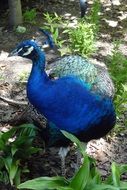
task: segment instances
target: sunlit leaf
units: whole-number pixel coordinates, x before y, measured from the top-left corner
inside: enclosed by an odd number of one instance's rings
[[[70,184],[69,186],[76,190],[84,190],[89,179],[90,173],[90,163],[88,157],[89,156],[85,156],[84,161],[81,167],[76,174],[70,183]]]
[[[79,139],[73,135],[65,131],[61,130],[62,133],[69,139],[77,145],[77,146],[80,150],[84,157],[86,154],[86,150],[85,152],[86,149],[85,144],[79,141]]]
[[[23,183],[18,186],[18,189],[24,189],[39,190],[47,190],[45,189],[49,190],[47,189],[55,190],[53,189],[60,190],[67,190],[66,186],[68,185],[68,181],[66,180],[62,177],[38,177],[40,178],[36,178],[32,180],[29,180]],[[68,188],[68,190],[73,190],[72,188]]]
[[[119,187],[120,185],[120,176],[119,167],[116,165],[117,164],[113,162],[111,167],[112,173],[112,177],[114,186]]]

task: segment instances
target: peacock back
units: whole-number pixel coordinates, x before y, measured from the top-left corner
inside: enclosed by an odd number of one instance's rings
[[[114,86],[112,81],[107,70],[107,68],[98,64],[94,64],[82,57],[77,55],[67,55],[69,56],[64,56],[56,60],[49,65],[48,68],[50,70],[49,75],[52,77],[50,78],[54,77],[57,78],[70,75],[75,76],[89,84],[90,91],[96,94],[101,95],[105,97],[109,97],[113,98],[114,94]]]

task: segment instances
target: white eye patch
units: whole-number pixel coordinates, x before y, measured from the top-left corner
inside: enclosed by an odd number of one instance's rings
[[[17,52],[20,53],[18,52],[22,51],[23,48],[20,48]]]
[[[27,49],[27,52],[24,53],[23,56],[25,56],[31,54],[32,50],[33,52],[34,47],[32,46]]]

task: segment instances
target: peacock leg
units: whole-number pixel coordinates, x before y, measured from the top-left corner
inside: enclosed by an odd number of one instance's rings
[[[60,147],[60,149],[58,155],[60,156],[61,162],[61,170],[62,176],[65,176],[66,172],[65,163],[65,159],[67,155],[68,151],[69,153],[70,147]]]

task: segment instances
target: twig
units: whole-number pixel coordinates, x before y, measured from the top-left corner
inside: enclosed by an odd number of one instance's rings
[[[0,100],[1,100],[11,105],[16,106],[22,106],[20,105],[25,106],[29,103],[26,101],[15,101],[15,100],[3,97],[0,96]]]

